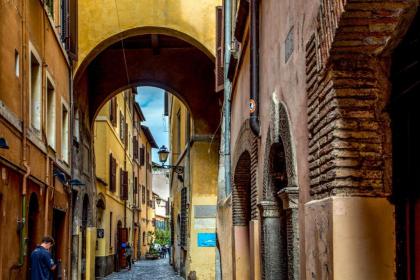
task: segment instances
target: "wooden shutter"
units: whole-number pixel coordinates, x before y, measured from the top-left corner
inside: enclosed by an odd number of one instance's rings
[[[138,141],[136,136],[133,136],[133,156],[135,160],[138,160],[138,151],[139,153],[138,146]]]
[[[223,11],[223,7],[219,5],[216,9],[216,52],[215,75],[215,91],[218,92],[224,89],[224,84],[224,47],[223,49],[224,43],[224,39],[223,41],[224,36]]]
[[[110,165],[110,171],[109,169],[110,175],[110,183],[109,181],[110,187],[110,191],[115,192],[116,186],[116,159],[113,158],[112,154],[110,154],[110,159],[109,157]]]
[[[120,131],[119,129],[120,135],[120,139],[124,144],[125,142],[125,138],[124,140],[125,133],[124,128],[125,130],[125,120],[124,116],[120,110]]]
[[[185,247],[187,244],[187,189],[185,186],[181,191],[181,213],[180,217],[181,219],[180,232],[181,230],[180,237],[180,242],[182,247]]]
[[[68,50],[69,46],[69,39],[68,35],[69,31],[69,15],[68,11],[69,9],[68,4],[69,6],[68,0],[62,0],[61,3],[61,24],[60,28],[61,36],[61,40],[64,45],[66,50]]]
[[[123,171],[123,178],[122,193],[122,197],[121,195],[122,200],[128,200],[128,173],[127,171]]]
[[[140,165],[143,166],[144,166],[145,162],[145,151],[144,144],[140,150]]]
[[[128,125],[126,122],[124,125],[124,143],[126,148],[128,145],[128,140],[129,142],[128,137]]]
[[[124,173],[123,169],[120,168],[120,198],[122,199],[124,191],[123,189],[124,187]]]
[[[142,186],[142,204],[145,204],[146,200],[146,193],[145,186]]]
[[[68,37],[68,44],[67,51],[69,55],[69,57],[73,60],[77,60],[78,40],[78,31],[77,33],[78,27],[78,1],[76,0],[69,0],[69,6]]]

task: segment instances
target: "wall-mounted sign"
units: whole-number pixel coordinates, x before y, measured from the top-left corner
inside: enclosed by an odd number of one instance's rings
[[[216,247],[216,233],[198,233],[197,239],[198,241],[198,247]]]
[[[97,238],[104,238],[104,229],[97,229]]]

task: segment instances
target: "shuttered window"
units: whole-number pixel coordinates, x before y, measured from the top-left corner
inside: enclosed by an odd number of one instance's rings
[[[145,186],[142,186],[142,204],[145,204],[146,202],[146,193]]]
[[[139,156],[139,153],[138,140],[136,136],[133,136],[133,158],[136,160],[138,160]]]
[[[180,240],[181,246],[185,247],[187,244],[187,189],[185,186],[181,191],[181,206],[180,233]]]
[[[143,144],[142,147],[140,149],[140,165],[143,166],[144,166],[145,162],[145,149]]]
[[[126,148],[128,147],[128,125],[126,122],[124,125],[124,141],[123,141]]]
[[[115,192],[116,188],[116,161],[113,157],[111,153],[109,156],[109,160],[110,164],[109,163],[110,168],[109,172],[110,176],[110,180],[109,183],[110,187],[110,191]]]
[[[69,19],[68,8],[69,10],[68,3],[69,5],[68,0],[61,0],[61,20],[60,33],[61,40],[67,51],[68,47],[68,43],[69,23]]]
[[[134,179],[133,186],[133,201],[136,206],[137,204],[138,188],[138,178],[134,176],[134,173],[133,175]]]
[[[222,90],[223,90],[224,84],[224,57],[223,59],[224,54],[224,50],[223,45],[224,45],[224,41],[223,39],[224,35],[223,28],[224,30],[223,21],[223,8],[222,6],[218,6],[217,8],[216,6],[216,52],[215,75],[215,91],[218,92]]]
[[[120,140],[124,143],[125,143],[124,139],[125,133],[124,131],[125,127],[125,121],[124,116],[120,110],[120,127],[119,132]]]
[[[77,31],[78,29],[78,24],[77,26],[78,18],[78,1],[76,0],[69,0],[69,6],[68,4],[69,10],[68,31],[66,49],[68,53],[70,58],[73,60],[77,60],[78,35]]]
[[[127,200],[128,198],[128,172],[121,169],[120,170],[120,198],[123,200]]]

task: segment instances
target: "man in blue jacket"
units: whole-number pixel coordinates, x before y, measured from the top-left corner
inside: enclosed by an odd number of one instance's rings
[[[32,252],[31,257],[31,280],[53,280],[53,275],[52,271],[57,267],[53,260],[50,251],[51,248],[54,244],[54,239],[49,236],[45,236],[42,240],[40,245],[36,247],[36,249]]]

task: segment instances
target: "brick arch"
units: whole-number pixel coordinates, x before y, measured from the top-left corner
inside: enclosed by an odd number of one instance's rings
[[[240,212],[236,212],[235,208],[241,207],[240,200],[236,188],[236,183],[237,177],[236,170],[240,171],[241,160],[245,154],[249,154],[249,162],[250,166],[249,170],[250,184],[249,193],[250,220],[258,219],[258,212],[257,205],[258,193],[256,181],[257,163],[258,140],[253,134],[250,129],[248,120],[245,120],[242,125],[239,134],[240,136],[237,140],[235,144],[235,150],[232,156],[232,165],[235,171],[234,175],[232,176],[233,194],[233,221],[234,225],[241,225],[243,218],[235,214]]]
[[[234,172],[233,197],[233,224],[236,226],[241,225],[246,227],[251,219],[251,199],[250,195],[251,191],[251,157],[249,152],[245,151],[240,156]]]
[[[295,153],[293,143],[290,127],[290,120],[287,108],[285,104],[277,99],[276,93],[274,92],[271,103],[271,124],[268,130],[267,134],[265,147],[264,166],[263,193],[263,198],[268,199],[272,194],[274,190],[272,190],[272,175],[270,171],[270,166],[273,164],[270,159],[273,159],[273,148],[282,153],[282,156],[284,161],[286,177],[285,180],[287,183],[284,187],[291,189],[298,189],[297,173]]]
[[[297,177],[295,154],[292,137],[290,119],[286,105],[277,98],[277,94],[273,93],[271,104],[271,119],[266,139],[264,161],[263,198],[259,205],[261,217],[261,249],[262,271],[262,279],[275,279],[279,275],[283,275],[288,279],[299,279],[299,267],[300,259],[298,250],[299,246],[298,201],[299,191]]]
[[[315,20],[315,31],[306,44],[306,62],[308,109],[310,193],[313,198],[320,198],[341,193],[383,196],[389,194],[391,185],[390,158],[391,158],[390,121],[386,106],[389,101],[390,92],[389,71],[389,55],[408,28],[408,24],[414,17],[418,1],[414,0],[397,1],[387,0],[380,1],[332,0],[322,0]]]

